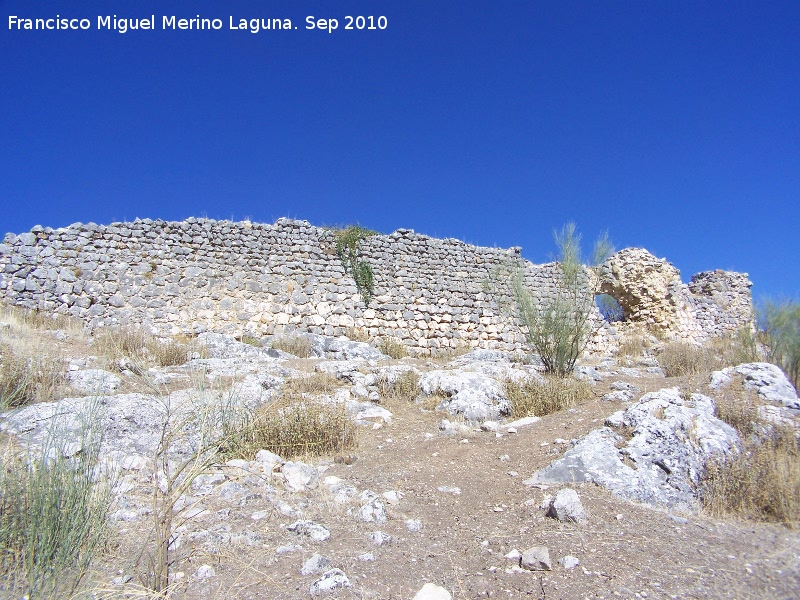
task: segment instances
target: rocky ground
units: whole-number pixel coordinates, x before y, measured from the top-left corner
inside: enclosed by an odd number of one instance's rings
[[[71,352],[70,375],[75,397],[58,404],[38,404],[1,416],[3,434],[40,444],[55,415],[60,415],[66,452],[80,452],[78,413],[99,400],[104,434],[102,453],[104,470],[119,473],[112,517],[113,547],[94,575],[104,597],[133,595],[144,574],[143,566],[155,512],[153,468],[165,422],[183,432],[168,454],[175,465],[191,456],[203,428],[194,420],[202,409],[232,401],[252,407],[270,401],[290,379],[321,371],[336,376],[339,387],[316,400],[345,403],[359,425],[357,448],[339,455],[286,460],[268,452],[196,472],[184,494],[174,494],[171,578],[174,598],[303,598],[326,594],[341,598],[407,599],[416,598],[794,598],[800,596],[800,535],[783,525],[717,520],[704,515],[697,500],[697,484],[707,457],[736,452],[740,442],[734,430],[714,417],[714,396],[727,386],[747,386],[762,399],[769,419],[794,421],[800,402],[779,371],[759,363],[695,378],[666,378],[653,357],[595,360],[580,364],[577,375],[591,381],[592,397],[571,408],[539,418],[511,421],[502,381],[539,379],[538,369],[499,352],[477,351],[448,360],[390,359],[367,344],[315,337],[312,358],[302,359],[213,334],[201,336],[208,355],[177,367],[153,368],[138,375],[124,363],[113,369],[65,332],[43,332],[66,352]],[[379,384],[415,369],[420,402],[384,398]]]

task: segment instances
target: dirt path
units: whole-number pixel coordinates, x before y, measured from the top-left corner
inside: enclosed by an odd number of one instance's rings
[[[298,511],[297,516],[283,516],[273,509],[268,518],[255,523],[246,516],[271,504],[254,497],[229,512],[225,526],[231,531],[249,531],[259,539],[252,545],[232,543],[212,556],[201,549],[183,549],[184,560],[173,568],[191,575],[202,564],[212,565],[216,576],[205,580],[189,578],[185,598],[309,598],[309,585],[321,575],[300,575],[302,564],[316,552],[346,573],[352,586],[333,592],[339,598],[410,599],[427,581],[446,587],[456,599],[489,598],[796,598],[800,592],[800,536],[778,525],[720,522],[697,515],[673,515],[618,499],[592,483],[575,486],[589,517],[586,525],[565,524],[544,516],[543,501],[556,490],[525,486],[523,480],[564,451],[555,438],[570,440],[596,428],[618,406],[597,399],[499,437],[489,431],[450,436],[440,435],[437,425],[443,414],[421,411],[417,405],[395,405],[393,423],[378,430],[363,429],[353,465],[338,464],[328,459],[324,476],[337,476],[360,491],[401,492],[400,502],[386,505],[388,521],[382,524],[360,522],[352,513],[360,506],[357,495],[349,504],[338,504],[324,486],[304,494],[277,493]],[[505,555],[515,549],[521,552],[532,546],[548,546],[554,569],[548,572],[521,571]],[[290,534],[284,527],[299,518],[311,519],[331,529],[331,539],[318,543]],[[376,529],[391,535],[393,542],[377,547],[369,537]],[[579,566],[567,570],[557,563],[565,554],[579,558]],[[202,531],[217,518],[189,522],[189,528]],[[421,531],[409,531],[406,520],[420,521]],[[298,546],[291,551],[276,553],[277,548]]]

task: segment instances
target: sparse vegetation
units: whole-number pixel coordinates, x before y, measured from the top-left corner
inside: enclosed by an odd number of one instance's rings
[[[32,310],[5,304],[2,307],[2,320],[6,321],[10,321],[18,326],[38,330],[79,330],[83,327],[81,322],[66,315],[37,310]]]
[[[408,356],[408,352],[406,346],[401,342],[393,338],[385,337],[378,342],[378,349],[383,353],[394,359],[400,359]]]
[[[581,237],[573,223],[569,223],[554,235],[559,252],[558,264],[559,278],[552,297],[537,297],[525,286],[524,273],[520,268],[512,279],[512,289],[517,314],[524,326],[523,331],[529,344],[539,355],[547,373],[552,373],[563,377],[572,372],[576,361],[586,347],[591,329],[590,315],[593,309],[599,278],[595,268],[614,251],[607,235],[602,235],[596,242],[591,266],[584,266],[581,261]]]
[[[715,416],[735,428],[741,437],[748,437],[764,429],[761,425],[761,420],[758,413],[758,407],[759,403],[757,395],[753,392],[744,391],[740,385],[729,385],[721,388],[715,398]]]
[[[659,363],[668,377],[674,377],[709,373],[715,369],[723,368],[749,362],[756,362],[759,358],[753,334],[747,329],[742,329],[735,333],[724,337],[713,339],[702,345],[698,345],[686,342],[670,342],[666,344],[658,357]]]
[[[368,343],[372,340],[366,328],[360,327],[348,327],[344,333],[345,337],[352,341]]]
[[[153,344],[149,347],[150,353],[153,358],[158,365],[163,367],[180,365],[186,363],[189,357],[192,352],[197,352],[202,356],[205,354],[201,346],[188,344],[172,339],[164,340]]]
[[[260,339],[250,335],[246,334],[241,336],[240,342],[250,345],[254,347],[261,347]]]
[[[282,392],[290,395],[309,394],[329,394],[333,392],[341,385],[339,380],[334,376],[330,374],[322,372],[315,372],[291,379],[284,383],[281,389]]]
[[[800,388],[800,302],[786,300],[782,301],[764,300],[757,310],[757,320],[763,341],[767,348],[767,357],[769,361],[781,367],[789,377],[796,389]]]
[[[704,508],[712,515],[732,515],[753,520],[780,522],[794,528],[800,521],[800,453],[795,431],[773,427],[765,439],[747,438],[741,451],[737,456],[724,460],[715,460],[706,465],[703,499]]]
[[[745,363],[754,362],[761,360],[758,349],[756,335],[750,327],[742,327],[734,333],[721,337],[710,340],[709,347],[717,362],[717,366],[722,367],[733,366]]]
[[[505,393],[512,405],[512,418],[518,418],[528,416],[542,416],[554,413],[568,408],[592,396],[591,388],[586,381],[547,375],[541,383],[533,380],[519,381],[510,379],[505,381]]]
[[[83,429],[80,452],[69,454],[57,431],[55,423],[43,448],[30,448],[20,451],[8,444],[0,457],[0,566],[2,589],[31,598],[68,598],[79,588],[93,561],[103,549],[106,539],[106,521],[111,503],[110,484],[106,481],[96,482],[95,468],[99,449],[98,431],[94,425],[96,414],[82,415]]]
[[[59,393],[67,387],[65,362],[53,357],[39,349],[18,346],[16,350],[11,344],[1,344],[0,349],[0,410],[22,406],[36,402],[53,401],[58,399]]]
[[[243,416],[237,422],[228,424],[222,451],[225,456],[252,460],[258,449],[266,449],[286,458],[331,454],[349,450],[356,446],[356,426],[349,417],[345,405],[338,403],[325,403],[303,398],[300,394],[284,392],[273,401]]]
[[[158,338],[138,328],[126,327],[128,328],[112,328],[99,332],[94,339],[94,348],[107,358],[114,361],[125,358],[137,363],[140,368],[150,362],[160,366],[173,366],[186,363],[189,359],[192,352],[197,352],[204,355],[204,349],[198,344],[194,344],[187,340],[168,338]]]
[[[307,337],[296,335],[288,336],[276,336],[271,341],[271,348],[289,353],[300,358],[307,358],[311,355],[312,345],[311,341]]]
[[[703,482],[702,500],[705,510],[715,516],[732,515],[750,520],[780,522],[795,528],[800,521],[800,449],[796,431],[791,427],[775,425],[762,419],[758,411],[759,403],[756,394],[733,391],[740,386],[729,386],[724,388],[715,400],[716,416],[736,429],[740,436],[743,446],[740,452],[734,456],[712,460],[707,464]]]
[[[368,306],[374,294],[374,275],[371,265],[360,257],[360,245],[363,240],[378,233],[357,225],[350,225],[343,228],[333,228],[328,230],[334,236],[336,252],[346,272],[351,274],[355,281],[356,287],[365,305]]]
[[[619,345],[617,355],[618,357],[627,358],[625,357],[636,358],[642,357],[650,348],[647,334],[641,331],[631,332],[624,336],[622,341]]]
[[[418,385],[419,381],[419,374],[413,370],[409,370],[402,373],[395,378],[390,380],[386,375],[378,380],[377,385],[379,394],[383,403],[389,403],[397,401],[408,402],[415,400],[419,393]]]
[[[467,346],[459,346],[457,347],[449,347],[434,349],[431,350],[430,360],[438,364],[445,364],[450,361],[469,352],[471,348]]]
[[[658,358],[659,362],[667,377],[677,377],[710,372],[715,368],[716,362],[714,354],[706,347],[685,342],[671,342],[666,344]]]
[[[195,502],[178,509],[178,502],[188,490],[193,480],[204,472],[217,461],[221,443],[219,421],[225,422],[224,417],[207,399],[204,393],[188,410],[180,410],[172,404],[171,398],[168,394],[162,397],[164,410],[159,442],[153,457],[154,471],[152,479],[151,506],[152,528],[135,561],[142,585],[160,596],[164,595],[172,582],[170,573],[174,558],[173,538],[176,529],[185,523],[188,518],[185,513]],[[187,431],[192,431],[195,439],[189,442]]]

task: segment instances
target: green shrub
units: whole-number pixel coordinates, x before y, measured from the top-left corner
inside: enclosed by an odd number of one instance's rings
[[[69,458],[64,457],[66,448],[53,424],[49,440],[41,450],[30,449],[20,453],[8,446],[0,459],[0,568],[5,589],[25,594],[32,598],[66,598],[77,590],[88,571],[93,560],[103,549],[107,532],[106,522],[111,502],[110,485],[93,481],[99,446],[97,431],[90,426],[94,415],[83,416],[84,427],[81,451]]]
[[[768,360],[783,369],[793,383],[796,389],[800,387],[800,303],[786,300],[782,301],[766,300],[761,303],[757,312],[757,319],[760,331],[767,349]]]
[[[505,393],[512,406],[512,418],[518,418],[529,416],[545,416],[569,408],[582,401],[588,399],[592,396],[591,387],[586,381],[547,375],[542,383],[531,380],[519,381],[510,379],[505,381]]]
[[[537,352],[547,372],[563,376],[571,373],[577,360],[586,347],[592,328],[590,317],[595,307],[595,298],[600,279],[596,267],[607,258],[613,250],[610,242],[605,234],[596,241],[592,267],[584,266],[581,261],[581,237],[577,232],[574,223],[569,223],[554,235],[559,252],[558,268],[559,277],[552,295],[541,298],[533,295],[525,285],[523,269],[518,269],[511,282],[516,312],[524,327],[523,331],[529,345]]]
[[[361,241],[377,234],[377,232],[364,228],[358,225],[351,225],[343,228],[334,228],[329,230],[334,237],[336,253],[341,261],[345,271],[353,276],[357,289],[365,305],[368,306],[374,294],[374,275],[371,265],[361,258],[360,247]]]
[[[241,336],[240,342],[250,345],[254,347],[261,347],[260,339],[247,334]]]

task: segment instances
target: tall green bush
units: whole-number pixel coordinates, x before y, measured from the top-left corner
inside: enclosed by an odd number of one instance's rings
[[[577,360],[585,348],[591,333],[590,316],[595,307],[595,298],[599,285],[598,267],[614,250],[606,233],[596,241],[591,265],[583,265],[581,258],[581,237],[574,223],[568,223],[559,231],[553,233],[558,251],[558,278],[552,296],[540,298],[531,293],[524,282],[524,270],[518,269],[512,281],[512,289],[516,311],[524,326],[524,332],[528,343],[539,355],[546,371],[563,377],[572,371]]]
[[[779,301],[768,299],[762,302],[757,311],[757,323],[767,350],[767,357],[769,361],[781,367],[792,381],[796,389],[800,386],[800,304],[796,301],[783,300]]]

